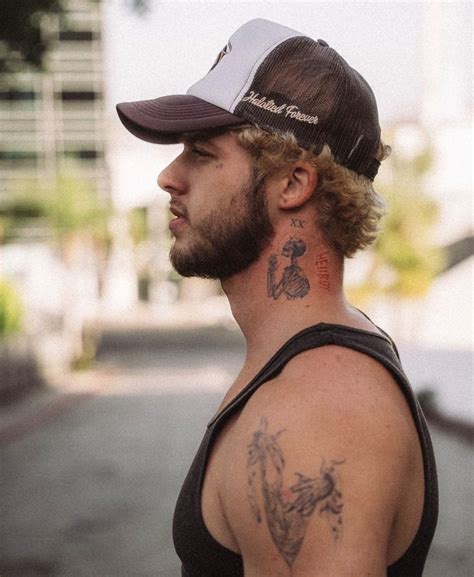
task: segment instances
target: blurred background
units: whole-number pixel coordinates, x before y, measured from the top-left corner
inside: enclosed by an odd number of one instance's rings
[[[429,418],[438,461],[441,499],[439,526],[426,571],[427,577],[472,577],[474,572],[473,523],[473,460],[474,400],[472,374],[472,237],[472,2],[160,2],[156,0],[1,0],[0,9],[0,577],[152,577],[179,577],[179,566],[171,545],[171,522],[176,495],[205,428],[223,394],[239,370],[245,348],[217,282],[180,278],[169,266],[168,196],[156,186],[157,175],[180,150],[175,146],[159,147],[140,142],[125,131],[115,114],[115,103],[181,93],[206,73],[234,30],[250,18],[266,17],[326,41],[362,73],[377,94],[383,137],[393,150],[378,176],[378,187],[390,207],[377,245],[347,262],[347,295],[397,340],[405,368]]]

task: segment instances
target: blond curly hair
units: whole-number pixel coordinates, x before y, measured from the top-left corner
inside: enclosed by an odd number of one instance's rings
[[[384,202],[374,189],[372,183],[368,178],[338,164],[326,144],[320,153],[301,148],[292,134],[271,133],[254,126],[247,126],[232,129],[239,145],[249,152],[254,160],[255,167],[260,177],[286,169],[295,160],[307,160],[318,170],[318,183],[313,197],[318,211],[319,219],[318,224],[326,244],[345,257],[352,257],[357,251],[366,247],[375,241],[379,230],[379,222],[384,213]],[[380,161],[387,157],[391,149],[381,141],[376,158]]]

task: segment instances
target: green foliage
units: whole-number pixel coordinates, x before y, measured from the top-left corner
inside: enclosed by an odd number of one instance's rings
[[[42,200],[44,212],[57,238],[61,243],[69,235],[80,232],[88,232],[104,239],[107,235],[107,221],[110,211],[108,207],[98,202],[97,196],[92,186],[88,183],[65,174],[59,174],[53,187],[46,191]]]
[[[107,225],[112,208],[107,204],[98,200],[96,193],[92,185],[87,182],[77,179],[72,174],[58,174],[49,188],[44,184],[26,183],[18,186],[5,205],[0,208],[0,239],[5,241],[12,240],[21,235],[22,228],[35,223],[42,224],[48,228],[57,242],[61,245],[70,237],[78,233],[87,233],[99,241],[107,241],[109,236]]]
[[[6,51],[17,53],[21,61],[37,68],[41,68],[43,57],[48,48],[49,40],[45,35],[41,34],[40,25],[41,16],[50,13],[58,13],[62,11],[61,0],[2,0],[0,19],[1,23],[0,30],[0,42]],[[0,59],[0,72],[5,72],[10,70],[13,63],[17,68],[18,62],[10,58]]]
[[[384,277],[390,281],[384,283],[384,289],[387,293],[404,298],[415,298],[424,296],[443,265],[443,258],[442,253],[432,242],[432,230],[437,221],[438,213],[438,208],[435,202],[414,185],[411,189],[400,187],[386,191],[385,195],[389,205],[382,232],[375,246],[376,257],[384,268]]]
[[[129,224],[129,229],[130,235],[135,245],[138,245],[148,239],[148,229],[146,208],[142,207],[138,207],[130,210],[128,214]]]
[[[21,330],[22,325],[23,311],[21,300],[17,292],[11,283],[3,279],[0,279],[0,339],[17,333]]]
[[[443,251],[433,243],[433,230],[438,218],[438,207],[435,201],[425,192],[424,179],[432,165],[433,155],[430,145],[425,142],[425,146],[421,147],[416,154],[405,157],[395,151],[387,162],[391,165],[392,178],[390,183],[377,187],[387,202],[387,213],[382,222],[382,231],[371,252],[371,264],[365,281],[360,285],[349,290],[350,296],[354,301],[360,304],[378,295],[387,295],[395,298],[412,299],[420,298],[426,294],[433,280],[443,269],[445,258]]]
[[[43,66],[43,59],[50,46],[51,40],[41,29],[40,25],[42,17],[49,14],[67,14],[67,3],[62,0],[1,0],[0,9],[0,73],[15,72],[26,66],[41,70]],[[134,11],[140,15],[145,15],[149,8],[149,0],[122,0]],[[101,0],[90,0],[97,3]]]

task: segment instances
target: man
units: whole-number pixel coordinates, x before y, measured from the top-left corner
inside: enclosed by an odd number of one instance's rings
[[[219,278],[248,345],[244,366],[212,419],[178,499],[174,523],[174,538],[184,577],[383,577],[420,577],[437,521],[437,493],[435,464],[426,425],[389,338],[345,299],[342,287],[344,259],[374,241],[383,206],[371,183],[388,148],[381,143],[375,99],[365,80],[322,40],[315,41],[281,25],[261,19],[248,22],[234,33],[208,74],[182,95],[117,105],[121,120],[132,133],[145,140],[160,143],[183,142],[183,152],[160,174],[159,185],[171,195],[172,264],[181,275]]]

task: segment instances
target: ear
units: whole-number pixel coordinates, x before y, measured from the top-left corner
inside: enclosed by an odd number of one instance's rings
[[[284,185],[280,190],[278,201],[278,207],[283,210],[288,210],[302,207],[305,204],[310,200],[316,188],[318,179],[317,170],[313,165],[306,161],[297,161],[291,167],[289,173],[285,174]]]

